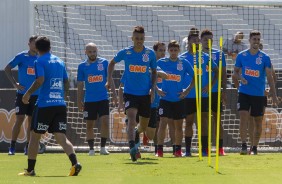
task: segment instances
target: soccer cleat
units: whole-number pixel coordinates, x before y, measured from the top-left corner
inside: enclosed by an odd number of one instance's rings
[[[131,159],[134,163],[135,162],[137,161],[136,155],[137,153],[137,149],[134,147],[130,149],[130,153]]]
[[[9,150],[8,155],[15,155],[15,148],[10,147]]]
[[[192,157],[192,156],[191,152],[186,152],[182,154],[182,157]]]
[[[39,145],[39,147],[38,154],[42,154],[46,151],[46,147],[45,144],[40,142]]]
[[[242,149],[241,147],[240,155],[247,155],[248,154],[247,145],[246,144],[242,144]]]
[[[28,155],[28,147],[26,145],[24,148],[24,155]]]
[[[203,157],[207,157],[208,155],[208,149],[202,149],[202,155]]]
[[[149,142],[149,138],[147,137],[145,133],[143,135],[143,145],[146,146],[147,146]]]
[[[181,150],[177,150],[177,152],[176,150],[174,156],[177,157],[182,157],[182,151]]]
[[[223,148],[219,148],[219,156],[226,156],[226,154]]]
[[[82,165],[81,167],[80,163],[76,163],[78,164],[73,165],[70,170],[69,176],[77,176],[81,170],[82,169]]]
[[[159,157],[163,157],[163,151],[161,150],[157,150],[157,154],[154,156]]]
[[[100,155],[109,155],[109,153],[105,147],[101,147],[100,151]]]
[[[139,150],[137,149],[136,155],[136,159],[141,159],[141,154]]]
[[[251,153],[251,155],[257,155],[257,147],[253,146],[251,150],[252,150]]]
[[[95,151],[93,150],[89,150],[88,156],[89,155],[90,156],[94,156],[95,155]]]
[[[35,176],[36,175],[34,170],[30,171],[29,173],[26,168],[25,171],[18,174],[20,176]]]

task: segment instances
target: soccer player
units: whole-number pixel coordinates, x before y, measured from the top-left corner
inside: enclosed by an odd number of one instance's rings
[[[208,72],[206,69],[209,63],[209,59],[208,54],[202,53],[202,62],[201,66],[202,70],[200,71],[198,67],[198,60],[199,52],[196,53],[197,71],[197,75],[201,74],[202,83],[202,87],[201,100],[202,104],[201,108],[202,130],[201,141],[202,139],[202,155],[207,157],[208,149],[208,124],[207,119],[208,113]],[[184,156],[191,157],[191,145],[193,133],[193,128],[194,117],[197,110],[196,105],[196,99],[195,86],[191,91],[185,98],[185,115],[186,115],[185,119],[186,123],[185,130],[185,139],[186,151]],[[191,28],[188,37],[188,51],[182,54],[181,57],[183,57],[190,62],[191,65],[194,65],[193,50],[192,45],[196,43],[196,51],[198,48],[200,43],[199,34],[199,30],[196,28]],[[214,74],[212,81],[212,87],[217,80],[217,71],[218,73],[217,65],[212,61],[212,70]],[[185,75],[184,89],[188,86],[192,80],[191,75]]]
[[[97,46],[93,43],[88,43],[85,47],[85,54],[87,55],[87,59],[81,63],[78,67],[77,78],[77,86],[78,90],[77,101],[78,107],[80,111],[83,111],[84,118],[86,121],[86,139],[88,143],[89,147],[89,156],[95,155],[94,146],[94,134],[93,129],[98,116],[101,123],[101,144],[100,155],[108,155],[109,153],[105,147],[107,138],[109,138],[109,99],[107,91],[105,87],[106,80],[107,78],[108,62],[105,58],[97,57],[98,51]],[[113,89],[111,89],[114,93],[113,94],[115,100],[116,98],[116,94],[114,90],[114,85],[111,85]],[[85,84],[85,95],[83,89]]]
[[[184,76],[188,75],[193,78],[194,72],[191,64],[182,57],[177,57],[180,52],[180,46],[178,42],[172,39],[168,45],[168,51],[170,56],[162,59],[158,60],[157,64],[162,70],[168,74],[168,78],[164,80],[160,89],[157,88],[158,93],[161,97],[159,107],[160,123],[158,133],[158,144],[157,157],[163,157],[163,147],[166,129],[168,124],[173,124],[175,128],[175,138],[174,142],[175,146],[175,157],[182,157],[181,145],[182,141],[183,133],[182,129],[184,114],[184,102],[183,100],[194,86],[193,80],[189,86],[183,91]]]
[[[39,56],[35,63],[35,67],[36,79],[31,86],[26,92],[22,98],[23,104],[28,104],[30,97],[36,90],[40,88],[38,99],[32,118],[31,131],[30,144],[28,148],[28,168],[23,172],[18,175],[31,176],[35,176],[35,167],[38,149],[38,145],[42,134],[46,132],[53,133],[58,144],[60,144],[70,160],[72,165],[69,176],[77,176],[82,167],[78,162],[74,150],[73,146],[70,141],[66,138],[67,116],[66,104],[64,98],[66,94],[67,97],[68,85],[68,78],[64,62],[56,56],[50,53],[51,46],[50,41],[47,37],[41,36],[35,40],[35,45],[38,52]]]
[[[254,131],[254,124],[255,122],[254,117],[250,116],[249,115],[248,127],[248,131],[250,143],[250,149],[249,154],[255,154],[252,150],[252,148],[254,136],[253,137]],[[265,95],[264,100],[264,110],[263,110],[265,113],[265,109],[267,106],[267,96],[271,94],[271,92],[266,89],[264,95]],[[271,65],[271,72],[275,85],[277,81],[277,75],[276,77],[275,71],[272,64]],[[233,73],[232,78],[235,87],[238,89],[239,89],[239,87],[240,81],[235,78],[234,74]],[[263,44],[261,42],[259,45],[259,48],[262,52],[263,48]],[[241,75],[241,71],[240,69],[240,73]]]
[[[26,145],[24,149],[24,154],[27,155],[27,151],[30,137],[30,129],[31,119],[32,114],[38,95],[38,90],[32,94],[30,99],[29,104],[22,104],[22,98],[23,94],[27,91],[35,79],[34,62],[37,58],[37,53],[35,47],[35,40],[38,36],[31,36],[28,43],[29,49],[28,51],[24,51],[16,55],[9,63],[5,68],[6,75],[13,85],[17,90],[15,107],[16,105],[16,121],[13,127],[12,132],[12,137],[9,150],[9,155],[14,155],[15,151],[17,138],[20,132],[20,129],[22,125],[26,114],[27,118],[28,127],[26,132],[27,138]],[[18,82],[14,79],[11,70],[18,65]]]
[[[237,80],[241,80],[239,87],[239,94],[237,107],[239,112],[240,118],[240,135],[242,143],[242,146],[240,154],[245,156],[247,153],[247,146],[246,142],[247,136],[247,129],[249,118],[249,113],[254,119],[254,129],[252,151],[257,155],[257,145],[258,145],[262,130],[262,122],[264,114],[265,100],[264,94],[265,90],[265,75],[267,76],[267,80],[269,84],[272,95],[273,104],[278,106],[278,99],[276,93],[274,81],[272,76],[271,65],[270,57],[265,53],[263,51],[259,50],[259,46],[261,38],[261,32],[254,30],[249,33],[249,41],[250,45],[249,49],[243,51],[238,54],[235,65],[234,70],[234,78]],[[243,72],[240,75],[240,69]]]
[[[224,54],[223,52],[221,56],[222,62],[222,86],[220,108],[222,113],[222,104],[226,104],[226,86],[227,82],[226,71],[226,63]],[[218,89],[218,79],[214,85],[213,84],[212,90],[212,94],[211,99],[212,97],[212,112],[214,121],[214,125],[216,125],[217,119]],[[208,42],[209,38],[211,41],[211,45],[212,45],[213,39],[213,35],[212,31],[206,29],[201,32],[200,38],[202,44],[203,52],[209,54],[209,48]],[[223,126],[221,123],[220,130],[219,149],[219,155],[224,157],[225,153],[223,147]],[[218,66],[219,66],[220,56],[220,51],[216,49],[212,48],[212,55],[211,57],[213,62]],[[214,73],[212,73],[212,78],[214,75]]]
[[[111,61],[109,65],[108,72],[108,78],[106,86],[109,88],[112,77],[113,70],[116,63],[124,60],[125,66],[124,76],[125,74],[124,92],[125,110],[128,117],[128,136],[130,151],[131,158],[134,163],[137,159],[136,158],[137,147],[136,149],[135,144],[140,145],[139,134],[145,131],[148,126],[150,115],[150,105],[154,98],[157,72],[156,71],[156,57],[154,51],[144,46],[145,36],[145,32],[143,26],[135,26],[132,35],[133,46],[128,47],[119,51],[116,55]],[[136,123],[136,117],[138,111],[139,117],[139,121],[138,128],[135,132],[134,128]],[[151,75],[149,74],[151,69]]]

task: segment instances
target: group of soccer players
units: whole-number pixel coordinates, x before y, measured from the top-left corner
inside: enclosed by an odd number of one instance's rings
[[[189,30],[187,51],[180,55],[180,44],[172,39],[167,46],[169,56],[165,57],[166,44],[159,41],[153,46],[153,50],[144,46],[145,36],[145,29],[141,26],[136,26],[133,30],[132,37],[133,45],[119,51],[109,63],[106,59],[99,57],[97,46],[93,43],[88,43],[85,47],[86,60],[79,65],[77,74],[78,88],[77,101],[78,109],[82,111],[87,125],[86,135],[89,148],[89,155],[95,155],[93,127],[99,116],[101,124],[101,147],[100,154],[106,155],[110,154],[105,147],[106,141],[109,136],[109,98],[107,89],[112,91],[114,104],[119,103],[119,110],[124,108],[127,118],[127,129],[131,160],[135,162],[141,156],[138,149],[140,142],[139,133],[146,133],[149,139],[154,139],[156,156],[163,157],[163,148],[167,125],[169,126],[170,137],[173,145],[173,153],[175,157],[191,157],[191,145],[193,133],[192,127],[197,110],[196,106],[195,75],[200,76],[202,81],[201,92],[201,140],[203,157],[208,155],[208,99],[212,97],[212,105],[213,117],[217,117],[218,75],[218,69],[219,61],[222,60],[221,111],[222,103],[226,103],[226,66],[224,54],[220,50],[212,49],[209,56],[209,40],[213,41],[213,32],[207,29],[200,31],[196,28]],[[50,53],[51,46],[48,38],[43,36],[39,37],[34,36],[29,39],[30,50],[19,54],[8,64],[5,70],[8,74],[9,78],[18,90],[16,104],[18,109],[15,127],[23,122],[24,114],[28,114],[31,130],[28,149],[28,169],[20,175],[33,176],[40,137],[47,131],[54,134],[57,141],[64,149],[72,164],[70,176],[78,175],[82,167],[78,162],[72,145],[65,136],[66,128],[66,106],[64,98],[67,94],[68,86],[68,79],[65,66],[62,60]],[[242,154],[247,153],[246,139],[247,126],[249,114],[254,117],[255,122],[252,149],[257,154],[256,147],[260,138],[265,102],[264,104],[265,76],[266,76],[272,92],[272,99],[274,104],[278,104],[275,86],[271,73],[271,64],[269,56],[259,49],[261,33],[257,31],[252,31],[249,38],[250,48],[238,54],[233,75],[234,79],[240,80],[238,106],[240,117],[240,132],[242,143]],[[121,82],[119,100],[117,97],[112,76],[115,64],[123,60],[125,67]],[[11,76],[10,70],[18,64],[19,69],[19,83]],[[18,131],[15,131],[9,152],[10,156],[15,153],[15,143]],[[185,154],[181,150],[183,135],[182,127],[184,118],[186,123],[185,128]],[[222,129],[221,125],[219,148],[219,154],[224,156]],[[209,81],[208,74],[210,69],[212,73],[212,93],[209,97]],[[201,70],[193,68],[194,64],[198,65],[201,60]],[[199,44],[202,44],[203,51],[199,54]],[[193,44],[195,44],[197,52],[193,52]],[[211,68],[209,68],[210,56],[211,58]]]

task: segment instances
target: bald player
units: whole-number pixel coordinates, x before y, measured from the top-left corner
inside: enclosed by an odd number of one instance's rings
[[[109,138],[109,98],[107,90],[105,86],[107,79],[108,62],[105,58],[97,57],[98,51],[97,46],[93,43],[88,43],[85,47],[85,54],[87,55],[87,59],[81,63],[78,67],[77,78],[78,83],[77,84],[78,91],[77,96],[77,102],[79,110],[83,112],[84,119],[86,120],[86,139],[88,143],[89,147],[89,156],[95,155],[94,146],[94,133],[93,129],[98,116],[101,123],[101,144],[100,155],[108,155],[109,153],[105,147],[107,139]],[[117,98],[114,92],[114,99]],[[85,93],[83,90],[85,85]],[[113,87],[112,91],[114,91],[114,84]]]

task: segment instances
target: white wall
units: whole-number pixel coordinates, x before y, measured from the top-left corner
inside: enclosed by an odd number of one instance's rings
[[[3,70],[6,65],[12,57],[13,58],[20,51],[28,49],[28,39],[30,35],[29,26],[29,0],[0,0],[0,70]]]

